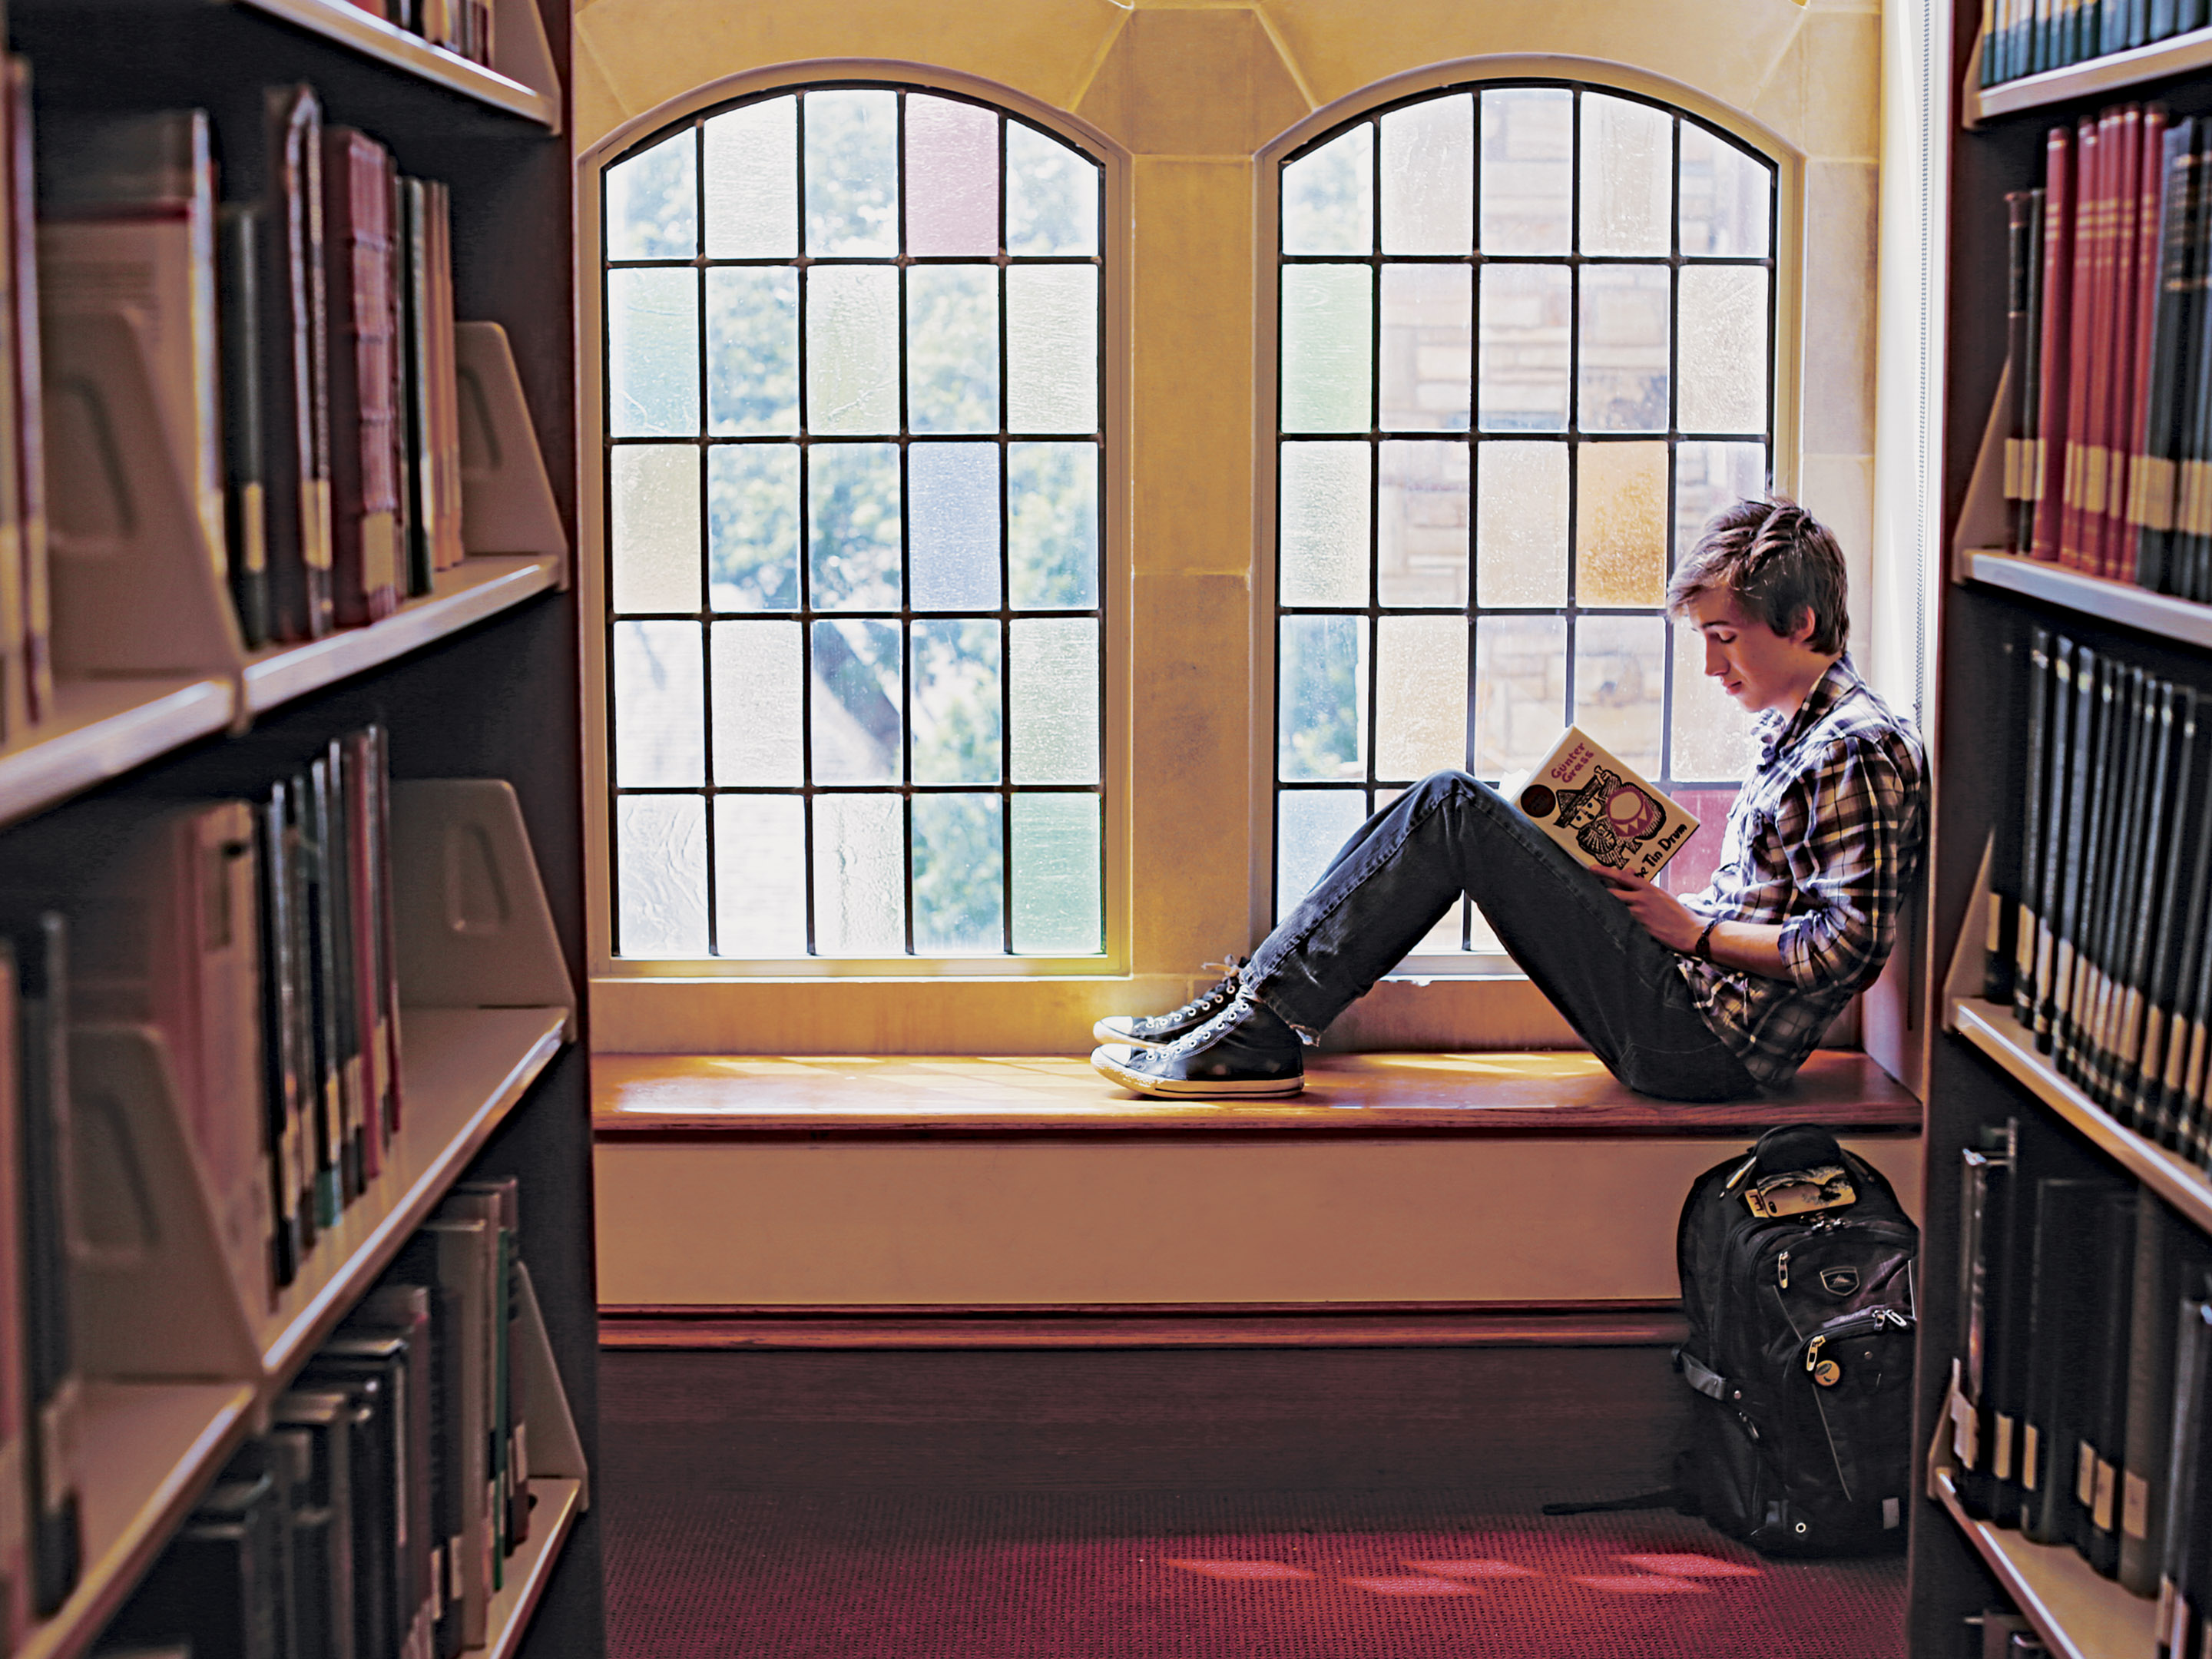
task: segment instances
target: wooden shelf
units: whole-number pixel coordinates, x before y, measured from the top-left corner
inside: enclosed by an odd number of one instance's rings
[[[568,1012],[565,1008],[447,1009],[403,1007],[401,1019],[404,1091],[402,1128],[375,1182],[341,1215],[337,1225],[320,1237],[295,1283],[283,1291],[257,1332],[268,1383],[279,1388],[330,1334],[424,1219],[561,1047]]]
[[[573,1480],[539,1478],[530,1482],[535,1503],[532,1513],[530,1538],[505,1560],[503,1588],[493,1597],[489,1610],[486,1644],[480,1651],[486,1659],[507,1659],[520,1650],[532,1618],[561,1553],[581,1512],[581,1483]]]
[[[2212,605],[2162,594],[2130,584],[2087,575],[2055,564],[1992,550],[1972,550],[1964,555],[1967,574],[1974,580],[2182,644],[2212,650]]]
[[[1962,123],[1970,130],[1990,119],[2099,96],[2110,96],[2136,87],[2212,66],[2212,28],[2200,29],[2138,47],[1986,88],[1969,83],[1961,100]]]
[[[2072,1547],[2028,1543],[2015,1529],[1996,1527],[1968,1516],[1959,1502],[1949,1469],[1936,1471],[1933,1478],[1942,1505],[1998,1579],[2018,1609],[2033,1623],[2053,1653],[2065,1659],[2148,1659],[2155,1650],[2156,1600],[2135,1596],[2113,1581],[2100,1577]]]
[[[222,679],[175,677],[164,678],[70,681],[58,686],[56,713],[0,749],[0,824],[27,817],[87,788],[111,781],[178,747],[221,732],[229,725],[234,709],[234,689]]]

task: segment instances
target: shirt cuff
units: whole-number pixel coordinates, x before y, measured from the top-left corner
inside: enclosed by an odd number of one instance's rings
[[[1778,944],[1782,961],[1793,985],[1801,991],[1811,991],[1821,988],[1827,977],[1820,969],[1817,949],[1820,943],[1820,915],[1808,913],[1784,922]]]

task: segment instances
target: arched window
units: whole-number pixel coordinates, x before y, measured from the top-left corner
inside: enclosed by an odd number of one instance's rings
[[[1297,903],[1352,827],[1435,769],[1462,768],[1493,781],[1533,761],[1569,721],[1578,724],[1708,821],[1679,866],[1711,868],[1724,811],[1749,763],[1741,714],[1702,678],[1699,642],[1663,618],[1663,588],[1674,560],[1715,507],[1760,490],[1772,471],[1777,169],[1771,161],[1680,109],[1609,88],[1562,82],[1515,81],[1444,88],[1362,115],[1292,152],[1280,167],[1276,551],[1275,915]],[[1497,951],[1478,912],[1465,905],[1419,946],[1420,954]]]
[[[1102,167],[1066,140],[1000,108],[936,90],[874,83],[787,88],[707,112],[651,137],[603,170],[609,828],[613,951],[630,958],[1096,955],[1102,951]]]

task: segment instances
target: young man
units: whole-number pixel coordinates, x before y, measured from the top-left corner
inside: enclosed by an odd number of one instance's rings
[[[1146,1096],[1235,1098],[1291,1095],[1303,1087],[1302,1048],[1421,939],[1464,891],[1479,905],[1508,951],[1623,1084],[1658,1098],[1717,1102],[1784,1086],[1850,995],[1876,977],[1895,942],[1899,906],[1918,872],[1925,825],[1923,759],[1916,737],[1860,679],[1846,654],[1845,567],[1833,535],[1793,502],[1743,501],[1716,516],[1668,583],[1668,610],[1705,637],[1706,672],[1757,720],[1765,751],[1730,811],[1720,868],[1702,893],[1680,900],[1635,877],[1581,866],[1491,787],[1458,771],[1436,773],[1369,819],[1347,842],[1315,887],[1242,966],[1204,996],[1167,1016],[1100,1020],[1093,1065],[1112,1080]]]

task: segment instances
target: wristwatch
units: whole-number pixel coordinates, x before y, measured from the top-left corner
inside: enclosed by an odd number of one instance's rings
[[[1711,950],[1711,939],[1719,919],[1714,918],[1708,921],[1692,948],[1690,954],[1711,963],[1714,960]]]

